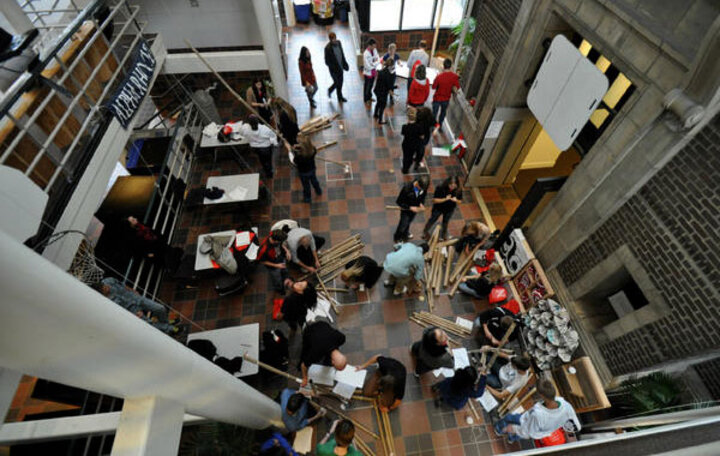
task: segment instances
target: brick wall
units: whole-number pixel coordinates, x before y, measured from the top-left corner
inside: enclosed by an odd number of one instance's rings
[[[634,371],[663,361],[681,358],[704,351],[720,347],[720,309],[717,297],[720,289],[720,259],[717,246],[720,238],[720,155],[717,148],[720,143],[720,116],[704,128],[665,166],[625,204],[557,267],[567,286],[572,284],[623,244],[627,245],[648,273],[670,308],[670,315],[599,347],[611,370],[617,375]],[[676,246],[682,246],[687,255],[678,252]],[[700,279],[698,270],[703,273],[707,279]],[[714,372],[720,376],[720,366]]]

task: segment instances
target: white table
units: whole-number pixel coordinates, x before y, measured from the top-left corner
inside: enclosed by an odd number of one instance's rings
[[[250,174],[243,174],[223,176],[215,176],[209,177],[206,184],[206,188],[209,189],[213,187],[217,187],[225,191],[224,195],[221,198],[213,200],[205,198],[202,204],[209,205],[257,200],[259,187],[259,173],[252,173]],[[245,188],[244,194],[241,198],[233,194],[233,190],[238,188]]]
[[[403,78],[408,79],[409,75],[409,69],[406,61],[397,61],[395,64],[395,74],[399,77]],[[428,83],[432,85],[434,81],[438,74],[438,70],[430,67],[426,67],[426,78],[428,79]],[[382,68],[382,64],[379,64],[378,71]]]
[[[222,142],[218,140],[217,136],[207,136],[203,134],[201,139],[200,148],[212,148],[225,147],[239,145],[249,144],[249,141],[243,137],[238,140],[231,140],[227,142]]]
[[[207,233],[198,236],[196,251],[195,267],[195,271],[199,271],[216,269],[211,260],[209,254],[204,254],[200,252],[203,241],[206,236],[222,237],[223,236],[230,236],[231,238],[226,246],[228,249],[236,240],[236,236],[238,232],[235,230],[229,230],[213,233]],[[251,227],[257,238],[258,231],[258,227]]]
[[[242,357],[246,353],[251,357],[255,359],[259,358],[259,323],[253,323],[245,325],[219,329],[199,332],[189,334],[187,338],[188,342],[192,340],[199,339],[209,340],[217,347],[217,356],[221,356],[230,359],[238,356]],[[244,360],[240,372],[234,375],[238,378],[253,375],[259,373],[259,366]]]

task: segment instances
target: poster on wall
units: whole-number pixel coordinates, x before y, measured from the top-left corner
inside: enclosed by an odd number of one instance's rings
[[[124,80],[120,84],[114,95],[107,104],[108,108],[121,124],[123,128],[127,129],[130,122],[138,111],[146,94],[148,93],[151,80],[154,72],[156,61],[147,42],[144,39],[139,42],[137,47],[134,52],[133,61]]]

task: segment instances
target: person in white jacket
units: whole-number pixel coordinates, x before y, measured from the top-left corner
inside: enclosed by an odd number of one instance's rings
[[[370,38],[367,43],[367,47],[363,53],[363,64],[364,86],[363,95],[365,104],[372,102],[372,89],[376,74],[378,73],[376,68],[379,62],[379,56],[376,49],[376,39]]]
[[[276,134],[268,127],[264,124],[261,124],[257,116],[251,115],[248,119],[247,123],[242,125],[239,131],[242,136],[247,139],[251,148],[256,153],[261,164],[266,178],[273,178],[273,171],[272,158],[273,146],[277,146],[278,142]]]
[[[551,381],[542,379],[536,386],[537,390],[543,400],[537,403],[529,410],[521,414],[509,414],[494,425],[496,433],[500,435],[507,434],[510,443],[523,439],[540,439],[550,435],[561,427],[568,431],[577,431],[581,429],[581,424],[572,406],[561,397],[556,397],[556,390]]]

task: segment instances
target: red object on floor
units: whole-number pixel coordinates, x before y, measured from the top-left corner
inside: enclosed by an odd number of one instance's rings
[[[488,299],[490,304],[496,304],[504,301],[508,298],[508,293],[504,286],[500,285],[496,285],[498,286],[493,287],[489,295]]]
[[[566,443],[566,437],[564,432],[562,428],[558,428],[558,429],[548,436],[541,439],[534,440],[535,446],[539,448],[560,445]]]
[[[510,311],[511,312],[515,315],[516,315],[520,312],[520,308],[519,304],[516,299],[512,299],[507,302],[507,303],[502,305],[500,307]]]
[[[284,299],[282,298],[277,298],[273,300],[273,309],[272,316],[273,320],[278,320],[278,314],[280,313]]]

